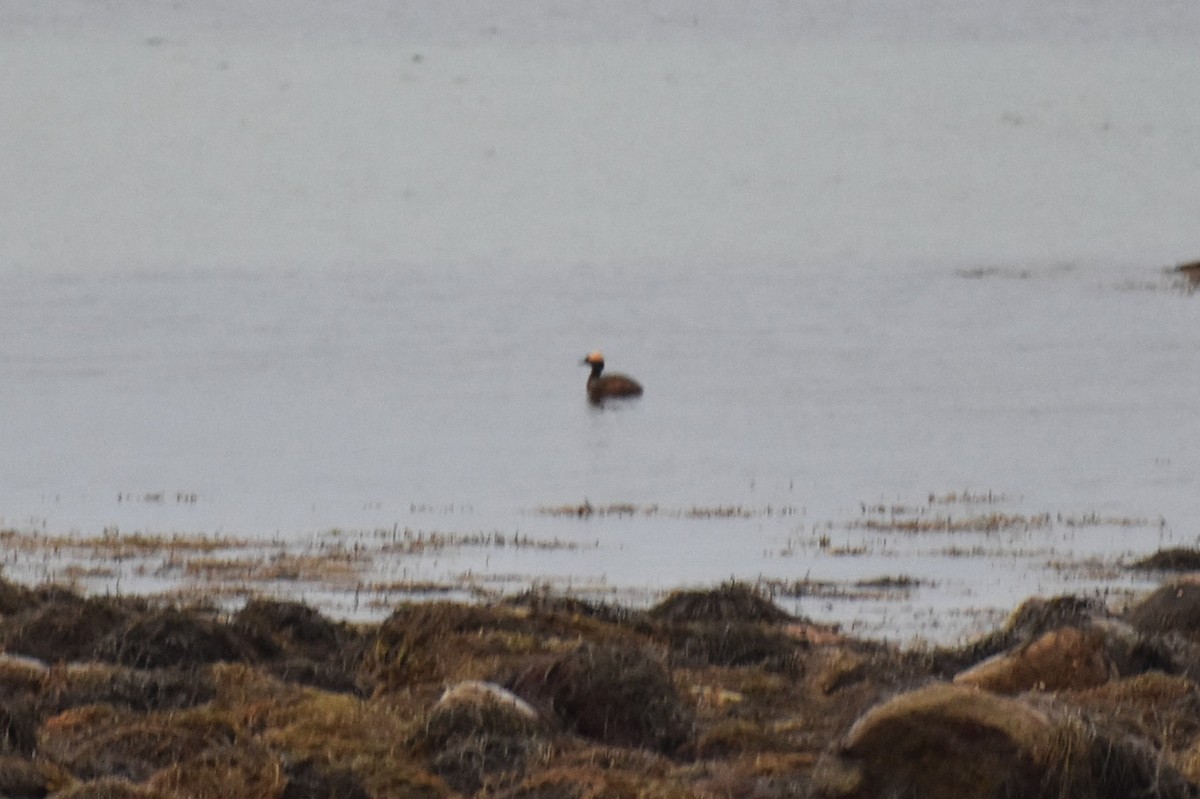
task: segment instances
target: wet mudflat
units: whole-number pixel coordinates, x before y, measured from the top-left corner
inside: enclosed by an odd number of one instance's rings
[[[234,610],[148,598],[85,596],[65,588],[0,582],[0,794],[24,797],[505,797],[531,799],[602,797],[1060,797],[1197,796],[1200,775],[1200,584],[1187,578],[1197,553],[1173,550],[1143,564],[1164,581],[1162,587],[1123,609],[1090,596],[1029,599],[993,632],[962,647],[902,648],[864,640],[786,612],[759,589],[738,583],[675,593],[642,610],[530,590],[486,603],[402,602],[380,623],[337,621],[302,603],[251,597]]]
[[[204,601],[231,612],[251,597],[304,602],[334,618],[379,623],[401,601],[431,599],[491,601],[531,589],[592,601],[646,609],[677,589],[701,588],[734,579],[753,585],[788,612],[840,627],[857,637],[900,644],[959,645],[994,628],[1028,595],[1076,594],[1121,604],[1156,587],[1152,575],[1128,566],[1177,538],[1160,520],[1113,513],[1034,510],[995,492],[930,492],[914,501],[863,502],[839,519],[820,520],[796,505],[611,503],[540,504],[522,512],[518,529],[477,528],[478,516],[465,506],[412,506],[401,521],[385,527],[325,530],[306,536],[123,531],[113,525],[98,532],[0,529],[6,577],[27,584],[53,582],[91,594],[132,594],[176,601]],[[121,504],[157,505],[171,502],[158,495],[124,496]]]

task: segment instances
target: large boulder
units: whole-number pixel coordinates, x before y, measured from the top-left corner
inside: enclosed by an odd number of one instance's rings
[[[953,682],[1005,694],[1013,694],[1031,690],[1052,691],[1067,689],[1084,689],[1102,685],[1119,674],[1116,660],[1109,652],[1109,643],[1104,631],[1096,626],[1057,628],[1028,643],[984,661],[957,675]]]
[[[1132,796],[1151,796],[1161,799],[1180,799],[1197,796],[1194,787],[1139,739],[1102,733],[1079,717],[1052,704],[1037,705],[961,685],[936,684],[895,697],[869,711],[857,721],[841,741],[820,760],[813,776],[813,795],[822,799],[875,799],[888,796],[917,796],[927,799],[1000,799],[1011,796],[1038,799],[1125,799]]]

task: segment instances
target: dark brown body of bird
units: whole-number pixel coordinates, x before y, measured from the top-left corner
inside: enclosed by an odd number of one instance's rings
[[[591,372],[587,381],[587,391],[589,399],[592,403],[598,404],[607,399],[636,397],[643,393],[643,388],[637,381],[623,374],[612,373],[605,375],[601,375],[605,364],[603,356],[599,351],[594,351],[585,357],[581,363],[591,366]]]

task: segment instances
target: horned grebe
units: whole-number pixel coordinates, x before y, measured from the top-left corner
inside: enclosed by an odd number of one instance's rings
[[[623,374],[613,373],[606,375],[601,375],[605,364],[603,355],[598,351],[593,351],[584,358],[582,363],[591,366],[591,372],[586,383],[589,400],[595,404],[610,398],[620,398],[640,396],[643,392],[643,388],[638,382]]]

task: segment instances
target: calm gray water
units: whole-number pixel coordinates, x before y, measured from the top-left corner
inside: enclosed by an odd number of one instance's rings
[[[602,596],[646,598],[663,589],[735,578],[826,586],[790,601],[797,610],[884,637],[947,639],[976,630],[1028,594],[1144,588],[1118,566],[1161,545],[1195,545],[1200,536],[1199,302],[1163,269],[1200,254],[1200,114],[1188,6],[1156,3],[1135,21],[1117,3],[1001,14],[967,3],[929,29],[886,7],[752,9],[732,20],[717,7],[630,7],[618,20],[550,3],[482,21],[451,3],[434,11],[367,6],[329,25],[316,7],[179,12],[131,7],[107,16],[86,5],[54,17],[37,5],[6,11],[0,102],[21,112],[0,120],[0,380],[0,519],[6,528],[49,536],[202,534],[257,539],[305,553],[331,537],[377,548],[387,533],[528,537],[542,546],[451,545],[427,553],[375,553],[358,581],[424,581],[506,591],[541,581]],[[647,386],[642,400],[598,411],[585,402],[583,354],[596,348]],[[156,567],[84,575],[93,590],[166,589],[190,576]],[[1008,519],[991,530],[906,532],[903,521],[991,516]],[[5,572],[31,579],[58,576],[54,560],[11,547]],[[635,510],[581,519],[546,511],[585,502]],[[913,583],[903,591],[865,592],[856,584],[884,577]],[[321,596],[326,587],[286,582],[262,589]],[[328,589],[327,605],[350,613],[344,591]]]

